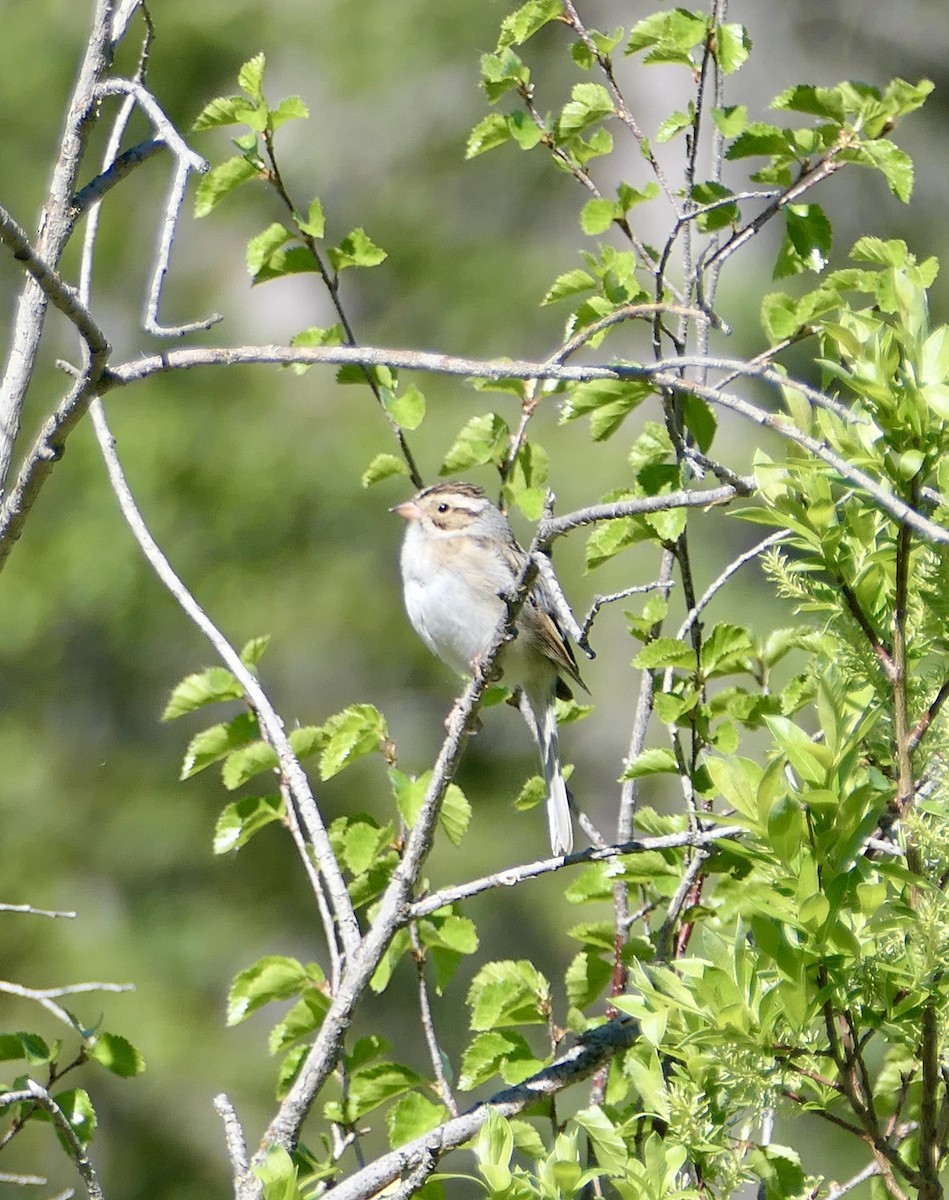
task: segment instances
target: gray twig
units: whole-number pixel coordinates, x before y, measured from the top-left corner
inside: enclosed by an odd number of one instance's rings
[[[224,1125],[225,1141],[235,1180],[239,1179],[247,1170],[248,1162],[245,1136],[234,1106],[229,1097],[223,1092],[213,1098],[213,1106],[220,1116]]]
[[[413,1173],[424,1163],[435,1160],[474,1137],[492,1113],[510,1118],[544,1097],[551,1096],[588,1077],[615,1056],[633,1044],[639,1035],[639,1025],[629,1017],[623,1017],[596,1028],[585,1034],[551,1065],[518,1085],[504,1090],[424,1135],[377,1159],[324,1193],[325,1200],[368,1200],[394,1181]]]
[[[47,1090],[33,1080],[28,1078],[26,1085],[28,1096],[39,1106],[46,1110],[59,1130],[68,1152],[85,1184],[90,1200],[104,1200],[104,1195],[97,1174],[76,1133],[65,1114]]]
[[[688,847],[707,847],[719,841],[739,838],[745,831],[741,826],[724,826],[719,828],[631,839],[618,844],[589,848],[569,855],[554,857],[505,869],[465,883],[448,887],[421,898],[410,905],[405,914],[405,920],[417,919],[428,915],[440,908],[497,888],[514,886],[570,866],[579,866],[634,854]]]
[[[144,522],[124,475],[101,402],[91,405],[91,415],[112,488],[129,528],[158,577],[191,620],[209,640],[222,660],[238,679],[258,718],[262,734],[276,751],[282,776],[286,781],[295,802],[287,808],[292,830],[297,820],[297,809],[327,886],[343,947],[348,955],[354,953],[359,943],[359,928],[348,892],[308,780],[287,739],[282,722],[253,673],[245,666],[238,653],[201,607],[173,569]],[[334,931],[327,929],[327,940],[331,943]]]
[[[0,912],[24,913],[27,914],[39,915],[52,918],[75,918],[78,914],[74,911],[65,911],[40,909],[28,904],[19,904],[0,903]]]

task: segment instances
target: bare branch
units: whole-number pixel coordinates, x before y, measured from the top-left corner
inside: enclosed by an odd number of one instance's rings
[[[277,753],[281,773],[289,787],[328,889],[342,943],[347,954],[353,954],[359,942],[359,928],[347,889],[306,776],[287,739],[282,722],[254,675],[247,668],[236,651],[203,610],[176,574],[145,524],[124,475],[101,403],[97,401],[91,408],[92,420],[113,489],[124,517],[149,562],[165,586],[192,621],[209,640],[222,660],[238,679],[257,715],[263,735]],[[291,820],[295,820],[294,805],[287,810]],[[333,931],[327,930],[328,941]]]
[[[102,982],[91,982],[46,989],[35,989],[0,979],[0,992],[37,1002],[52,1015],[73,1031],[77,1030],[76,1022],[66,1010],[55,1002],[57,998],[73,995],[99,991],[116,992],[134,991],[134,984],[117,984]]]
[[[155,336],[179,337],[210,328],[223,319],[222,314],[213,314],[209,317],[173,326],[164,326],[159,322],[158,311],[165,277],[169,268],[170,257],[177,225],[191,168],[183,158],[179,157],[166,200],[161,232],[144,319],[144,329]]]
[[[95,1170],[70,1122],[59,1106],[47,1090],[30,1078],[26,1084],[26,1090],[34,1102],[48,1112],[62,1139],[86,1187],[90,1200],[104,1200],[104,1195]]]
[[[379,1158],[323,1194],[326,1200],[367,1200],[432,1157],[436,1159],[471,1139],[494,1112],[506,1117],[514,1116],[545,1096],[551,1096],[588,1077],[617,1054],[631,1046],[639,1035],[638,1023],[624,1016],[592,1030],[550,1066],[520,1084],[500,1092],[461,1115],[448,1121],[429,1133]]]
[[[502,870],[469,882],[441,889],[412,903],[406,911],[406,920],[421,918],[443,907],[500,887],[512,887],[531,879],[537,878],[569,866],[578,866],[634,854],[686,847],[705,847],[722,840],[731,840],[742,836],[746,832],[741,826],[725,826],[714,829],[632,839],[620,844],[589,848],[564,857],[553,857]]]
[[[0,912],[22,913],[45,916],[52,918],[74,918],[78,915],[75,911],[64,911],[40,909],[26,904],[21,905],[4,903],[0,903]]]
[[[93,22],[75,87],[67,110],[68,114],[48,197],[43,209],[33,253],[50,271],[57,271],[62,252],[72,228],[71,205],[86,140],[95,118],[95,90],[98,81],[112,62],[111,32],[112,0],[96,0]],[[32,377],[44,324],[49,296],[32,276],[24,286],[19,296],[8,358],[0,390],[0,489],[5,488],[20,424],[21,409]]]
[[[209,169],[209,162],[189,147],[148,89],[139,81],[132,79],[113,78],[103,81],[96,85],[95,92],[96,99],[117,95],[133,97],[149,118],[159,136],[178,159],[187,165],[188,169],[203,174]]]
[[[226,1094],[222,1093],[213,1098],[213,1106],[221,1117],[224,1126],[225,1142],[232,1168],[234,1180],[238,1180],[247,1170],[248,1164],[246,1142],[242,1128],[234,1106]]]
[[[166,143],[160,139],[150,139],[139,143],[124,152],[112,161],[110,165],[81,189],[73,198],[72,207],[73,219],[77,220],[94,204],[99,202],[109,191],[126,177],[138,166],[167,148]]]
[[[5,209],[0,206],[0,239],[8,248],[17,262],[21,264],[51,303],[71,321],[88,348],[90,359],[89,374],[95,377],[101,373],[110,349],[105,335],[79,297],[78,293],[64,281],[54,267],[44,261],[31,245],[26,233]]]

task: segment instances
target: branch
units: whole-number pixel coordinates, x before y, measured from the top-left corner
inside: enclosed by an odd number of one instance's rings
[[[26,1090],[32,1101],[49,1113],[53,1123],[60,1132],[61,1139],[81,1176],[91,1200],[104,1200],[104,1195],[96,1173],[75,1131],[62,1110],[47,1090],[30,1078],[26,1082]]]
[[[624,843],[598,848],[588,848],[565,857],[553,857],[506,869],[462,884],[451,886],[421,898],[410,905],[406,912],[406,921],[426,916],[443,907],[499,887],[512,887],[531,879],[537,878],[567,866],[578,866],[635,854],[687,847],[705,847],[721,840],[730,840],[741,836],[747,831],[739,826],[725,826],[718,829],[695,831],[633,839]]]
[[[0,207],[0,239],[35,282],[47,300],[70,320],[87,346],[90,358],[89,374],[95,378],[101,373],[110,350],[108,341],[89,311],[80,301],[78,293],[64,281],[55,268],[43,259],[31,245],[27,234],[4,208]]]
[[[276,1114],[265,1133],[252,1165],[263,1162],[271,1145],[292,1149],[311,1104],[335,1066],[355,1007],[383,957],[396,931],[409,920],[409,901],[434,838],[434,831],[445,795],[455,773],[469,735],[475,727],[483,694],[489,683],[503,646],[512,639],[516,619],[536,575],[535,544],[527,555],[504,614],[497,627],[490,651],[485,656],[479,672],[473,677],[455,703],[446,723],[447,730],[418,816],[408,838],[402,860],[395,869],[378,904],[375,920],[347,964],[342,983],[326,1014],[307,1055]]]
[[[437,1159],[471,1139],[485,1123],[493,1112],[508,1118],[537,1103],[539,1098],[554,1095],[591,1075],[605,1063],[634,1044],[639,1034],[638,1024],[629,1017],[621,1017],[584,1034],[574,1046],[551,1065],[522,1083],[498,1093],[459,1116],[448,1121],[429,1133],[381,1157],[323,1194],[326,1200],[367,1200],[430,1158]]]
[[[52,918],[75,918],[78,914],[74,911],[64,911],[39,909],[27,904],[18,904],[0,903],[0,912],[24,913],[44,916]]]
[[[74,1032],[78,1027],[76,1021],[65,1009],[55,1003],[55,999],[67,996],[97,991],[118,992],[134,991],[134,984],[117,984],[101,982],[91,982],[46,989],[34,989],[0,979],[0,992],[35,1001]]]
[[[224,1127],[226,1145],[235,1181],[239,1180],[245,1173],[248,1165],[246,1143],[243,1131],[234,1106],[226,1094],[222,1093],[213,1098],[213,1106],[221,1117]]]
[[[111,0],[96,0],[92,27],[69,106],[58,159],[54,169],[48,197],[42,211],[34,251],[36,259],[55,272],[72,228],[71,205],[85,144],[96,115],[95,94],[96,84],[111,63],[113,48],[110,38],[112,10]],[[33,373],[45,320],[48,296],[32,276],[20,292],[6,367],[0,390],[0,490],[5,489],[19,429],[22,407]]]
[[[238,679],[258,718],[262,734],[276,752],[281,773],[291,791],[327,886],[343,945],[347,954],[353,954],[359,942],[359,928],[346,886],[307,778],[288,742],[282,722],[254,675],[245,665],[237,652],[209,618],[176,574],[145,524],[124,475],[101,403],[97,401],[91,408],[93,424],[114,493],[128,525],[146,557],[164,585],[195,625],[208,639],[224,663]],[[296,823],[294,805],[287,808],[292,825]],[[332,940],[332,930],[327,930],[328,941]]]
[[[160,139],[150,139],[141,142],[125,151],[117,157],[98,175],[88,183],[74,196],[71,207],[74,221],[79,219],[92,205],[100,202],[107,193],[127,176],[139,165],[167,148],[166,143]]]

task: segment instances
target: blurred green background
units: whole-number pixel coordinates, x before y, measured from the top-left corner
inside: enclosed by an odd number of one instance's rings
[[[83,1021],[125,1034],[143,1050],[149,1071],[135,1082],[86,1075],[103,1129],[92,1150],[110,1196],[188,1200],[226,1194],[228,1173],[212,1095],[229,1092],[253,1142],[271,1112],[274,1065],[266,1055],[267,1013],[232,1031],[222,1026],[227,985],[236,972],[266,952],[321,959],[321,930],[288,840],[271,828],[232,860],[211,856],[213,823],[228,797],[213,772],[181,785],[176,779],[185,743],[200,721],[163,726],[157,719],[177,678],[213,660],[210,651],[148,570],[116,510],[89,428],[75,432],[0,580],[0,801],[3,901],[79,910],[76,922],[0,915],[3,978],[38,987],[95,979],[134,982],[133,994],[84,996],[72,1006]],[[542,158],[506,148],[465,164],[465,137],[486,109],[478,87],[478,55],[492,48],[505,5],[368,0],[207,0],[200,4],[155,0],[150,86],[183,131],[212,96],[234,91],[239,64],[263,49],[269,98],[301,94],[312,118],[286,126],[278,141],[288,186],[300,205],[320,194],[332,239],[362,225],[390,256],[379,270],[347,273],[342,297],[362,342],[475,355],[545,356],[559,343],[563,313],[538,303],[554,276],[579,264],[581,188]],[[407,492],[402,480],[363,491],[358,477],[374,454],[394,447],[368,391],[336,386],[332,372],[235,368],[159,378],[109,397],[106,406],[131,483],[155,535],[195,594],[233,641],[272,634],[261,675],[287,722],[316,723],[352,702],[373,702],[387,713],[403,770],[423,771],[435,754],[455,682],[414,637],[402,615],[396,571],[400,525],[386,510]],[[917,194],[909,210],[895,202],[879,176],[845,172],[815,194],[835,223],[837,265],[859,232],[905,237],[920,257],[943,249],[947,107],[943,56],[949,13],[938,0],[905,0],[898,20],[877,4],[754,4],[732,3],[728,17],[748,23],[756,51],[729,91],[759,116],[770,95],[797,81],[934,77],[937,93],[896,137],[917,161]],[[92,6],[69,0],[3,0],[0,48],[0,202],[31,229],[43,196]],[[242,255],[246,239],[282,215],[262,185],[250,185],[201,223],[184,216],[162,314],[170,322],[221,310],[227,319],[205,337],[210,344],[285,342],[301,328],[330,321],[313,276],[250,289]],[[459,776],[476,809],[463,852],[441,841],[430,864],[433,883],[476,875],[545,852],[542,815],[512,813],[509,802],[535,766],[526,733],[508,709],[490,711]],[[137,326],[169,163],[156,157],[108,198],[98,248],[94,309],[122,359],[158,348]],[[563,737],[579,800],[609,831],[635,694],[622,613],[601,616],[585,676],[601,707]],[[573,951],[559,930],[575,919],[553,878],[471,904],[487,957],[532,956],[557,979]],[[550,410],[539,415],[534,436],[548,448],[561,511],[624,483],[628,430],[600,448]],[[512,398],[480,395],[458,381],[421,378],[431,415],[411,443],[429,481],[452,435],[471,414],[493,406],[513,420]],[[762,347],[757,315],[779,235],[773,229],[723,282],[719,307],[735,330],[726,351],[752,354]],[[582,575],[582,537],[559,544],[556,559],[568,593],[581,613],[593,595],[654,577],[653,552],[628,553],[591,578]],[[391,816],[382,763],[373,759],[316,790],[326,816],[367,810],[383,821]],[[620,68],[630,105],[648,134],[685,96],[679,75],[624,60]],[[64,389],[53,359],[74,353],[69,331],[51,317],[23,428],[29,436]],[[575,79],[560,30],[548,29],[531,48],[541,110],[561,105]],[[72,1169],[45,1130],[32,1129],[2,1156],[0,1168],[47,1172],[53,1187],[74,1183]],[[705,516],[697,567],[700,590],[755,532],[716,513]],[[750,569],[716,611],[766,627],[787,619]],[[359,1010],[366,1027],[400,1038],[396,1054],[423,1066],[420,1046],[402,1040],[417,1019],[388,999]],[[0,1027],[59,1032],[35,1007],[0,998]],[[601,29],[640,18],[651,6],[587,3],[583,15]],[[747,471],[753,435],[724,421],[719,455]],[[642,187],[646,165],[629,144],[608,168]],[[20,275],[6,255],[0,258],[0,302],[8,320]],[[641,329],[609,343],[609,354],[648,354]],[[214,162],[230,151],[225,133],[191,139]],[[448,1013],[459,1011],[473,966],[464,965],[449,995]],[[640,212],[647,241],[663,236],[666,212]],[[450,1018],[443,1037],[456,1062],[464,1023]],[[411,978],[405,969],[395,995],[411,1007]],[[946,319],[946,282],[938,281],[935,318]],[[662,152],[673,171],[681,141]]]

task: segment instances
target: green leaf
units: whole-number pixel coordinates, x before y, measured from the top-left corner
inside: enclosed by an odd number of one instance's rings
[[[661,122],[657,129],[655,137],[658,143],[664,143],[671,140],[679,133],[690,127],[694,120],[694,112],[675,111]]]
[[[600,956],[585,950],[578,953],[568,967],[565,977],[565,985],[568,998],[573,1006],[582,1009],[594,1003],[604,994],[612,976],[612,965]]]
[[[748,109],[746,105],[734,105],[722,107],[716,107],[711,110],[711,114],[717,128],[724,137],[730,139],[737,137],[747,126],[748,118]]]
[[[255,106],[243,97],[232,96],[216,98],[207,104],[192,124],[192,132],[199,132],[213,128],[245,123],[255,111]]]
[[[320,239],[324,236],[325,228],[325,218],[321,200],[317,197],[310,202],[306,220],[299,222],[301,230],[313,238]]]
[[[88,1093],[82,1088],[73,1088],[54,1094],[53,1099],[66,1119],[81,1145],[86,1148],[93,1138],[97,1125],[97,1117]],[[56,1135],[71,1158],[74,1152],[59,1130]]]
[[[331,1003],[331,997],[319,968],[311,967],[310,986],[305,989],[297,1003],[293,1005],[284,1018],[275,1025],[268,1038],[268,1048],[271,1054],[278,1054],[310,1035],[320,1028]]]
[[[616,214],[616,204],[613,200],[606,198],[595,198],[588,201],[581,211],[580,222],[583,232],[588,235],[593,236],[603,233],[610,227]]]
[[[790,143],[788,134],[774,125],[754,121],[732,143],[726,153],[726,159],[733,160],[753,156],[767,155],[768,156],[793,155],[793,148]]]
[[[371,704],[354,704],[330,718],[322,727],[327,739],[320,763],[320,776],[324,781],[330,779],[358,758],[382,749],[389,737],[385,717]]]
[[[261,269],[271,258],[275,252],[295,235],[281,223],[275,222],[261,233],[250,239],[247,246],[246,261],[248,271],[252,277],[256,278]]]
[[[184,780],[192,777],[237,749],[261,737],[256,717],[251,712],[244,712],[237,715],[232,721],[215,725],[196,734],[189,744],[185,754],[179,778]]]
[[[222,769],[222,780],[226,789],[232,792],[258,774],[275,770],[278,765],[278,758],[275,750],[266,742],[259,740],[235,750],[229,754]]]
[[[671,667],[678,667],[693,671],[696,664],[694,649],[678,639],[670,637],[660,637],[652,640],[641,650],[633,661],[633,665],[640,669],[651,669]]]
[[[562,0],[528,0],[521,7],[504,18],[500,27],[498,50],[511,46],[523,44],[547,24],[561,16],[563,9]]]
[[[394,1149],[434,1129],[446,1120],[450,1114],[443,1104],[432,1102],[418,1092],[413,1091],[401,1097],[392,1107],[386,1115],[386,1125],[390,1147]]]
[[[418,428],[425,416],[426,406],[424,395],[415,385],[410,385],[398,395],[393,395],[387,391],[383,391],[384,406],[397,425],[406,430],[412,431]]]
[[[774,270],[774,279],[806,271],[821,273],[827,264],[832,246],[832,227],[822,208],[816,204],[786,205],[783,210],[786,224],[786,231]]]
[[[262,1184],[263,1200],[302,1200],[302,1194],[298,1185],[298,1170],[288,1152],[283,1147],[270,1147],[263,1162],[253,1167],[253,1172]]]
[[[699,207],[715,205],[696,218],[698,228],[704,232],[711,232],[728,227],[737,223],[740,217],[738,203],[728,202],[732,194],[731,190],[721,184],[713,181],[696,184],[692,190],[692,198]]]
[[[188,675],[176,685],[162,714],[161,720],[168,721],[212,703],[241,699],[244,695],[242,686],[230,671],[222,667],[211,667],[202,672]]]
[[[271,110],[268,123],[270,130],[274,131],[291,119],[308,119],[310,114],[307,106],[299,96],[291,96],[279,102],[275,108]]]
[[[361,484],[365,488],[394,476],[409,476],[409,470],[404,460],[394,455],[387,453],[381,453],[375,456],[361,476]]]
[[[695,65],[689,53],[694,46],[705,41],[708,30],[708,22],[704,15],[679,8],[669,12],[657,12],[634,24],[626,50],[627,55],[643,50],[647,51],[645,62],[650,63],[675,62],[690,66]]]
[[[715,57],[725,75],[734,73],[747,61],[752,47],[750,36],[743,25],[736,23],[719,24],[715,30]]]
[[[488,413],[473,418],[464,426],[447,452],[438,473],[445,476],[468,470],[473,467],[483,465],[489,462],[501,463],[506,455],[511,431],[506,423],[497,413]]]
[[[262,635],[248,640],[240,651],[240,659],[249,669],[253,669],[262,657],[270,642],[270,635]]]
[[[238,75],[238,84],[251,99],[258,103],[263,99],[262,84],[266,59],[264,53],[259,53],[241,65]]]
[[[471,1029],[479,1031],[523,1024],[546,1023],[550,1004],[550,989],[546,979],[530,962],[507,960],[486,964],[476,975],[469,990],[467,1001],[472,1010]]]
[[[243,797],[227,805],[223,810],[216,823],[213,844],[213,852],[218,855],[236,851],[248,842],[258,831],[274,821],[283,821],[286,815],[284,801],[280,795],[250,796]]]
[[[470,134],[466,145],[465,158],[469,160],[512,139],[512,132],[507,120],[502,114],[494,112],[489,114],[478,123]]]
[[[569,391],[563,404],[560,423],[566,423],[585,414],[590,414],[590,431],[594,441],[604,441],[617,430],[624,420],[653,390],[651,383],[645,380],[594,380],[576,385]]]
[[[48,1063],[56,1054],[38,1034],[19,1032],[0,1034],[0,1061],[24,1059],[32,1066],[39,1066]]]
[[[589,1107],[575,1113],[572,1119],[586,1131],[592,1144],[597,1164],[613,1176],[621,1177],[625,1174],[630,1155],[625,1142],[602,1107]]]
[[[622,780],[630,780],[663,773],[670,773],[674,774],[678,772],[678,766],[672,750],[667,748],[652,748],[642,752],[629,762],[621,777]]]
[[[521,1034],[507,1030],[493,1030],[477,1034],[463,1054],[458,1086],[463,1091],[469,1091],[481,1085],[498,1073],[507,1084],[519,1082],[534,1072],[537,1060],[527,1041]]]
[[[852,154],[853,160],[864,165],[870,165],[881,171],[892,193],[905,204],[910,202],[914,184],[914,165],[909,155],[886,138],[870,142],[865,142]],[[852,157],[845,152],[842,157]]]
[[[253,274],[253,284],[257,285],[294,274],[317,272],[318,268],[316,260],[308,247],[297,243],[286,248],[275,249]]]
[[[326,743],[326,734],[323,727],[311,726],[302,726],[291,730],[288,735],[288,742],[298,760],[302,761],[322,751]]]
[[[237,155],[214,167],[200,178],[196,191],[194,214],[196,218],[201,218],[209,214],[225,197],[242,184],[260,174],[261,164],[256,159],[243,155]]]
[[[355,1071],[350,1077],[346,1108],[348,1123],[358,1120],[383,1103],[405,1093],[420,1082],[418,1075],[406,1066],[396,1063],[385,1062],[370,1065]]]
[[[614,113],[614,104],[606,88],[599,84],[589,83],[581,83],[574,86],[571,93],[571,101],[564,106],[558,121],[558,131],[562,137],[568,137],[578,133],[592,124]]]
[[[378,265],[386,259],[387,253],[379,247],[375,245],[362,228],[356,228],[343,239],[339,246],[328,251],[334,269],[338,272],[351,267],[370,267]]]
[[[310,976],[299,961],[289,957],[270,955],[261,958],[236,976],[229,991],[227,1007],[227,1025],[236,1025],[260,1008],[270,1003],[295,998],[307,983]]]
[[[541,301],[541,305],[554,304],[559,300],[564,300],[583,292],[591,292],[596,286],[596,281],[589,273],[578,266],[575,270],[566,271],[564,275],[558,275]]]
[[[115,1034],[101,1033],[94,1038],[87,1048],[87,1055],[120,1077],[131,1077],[142,1073],[145,1068],[145,1063],[140,1051],[125,1038]]]

